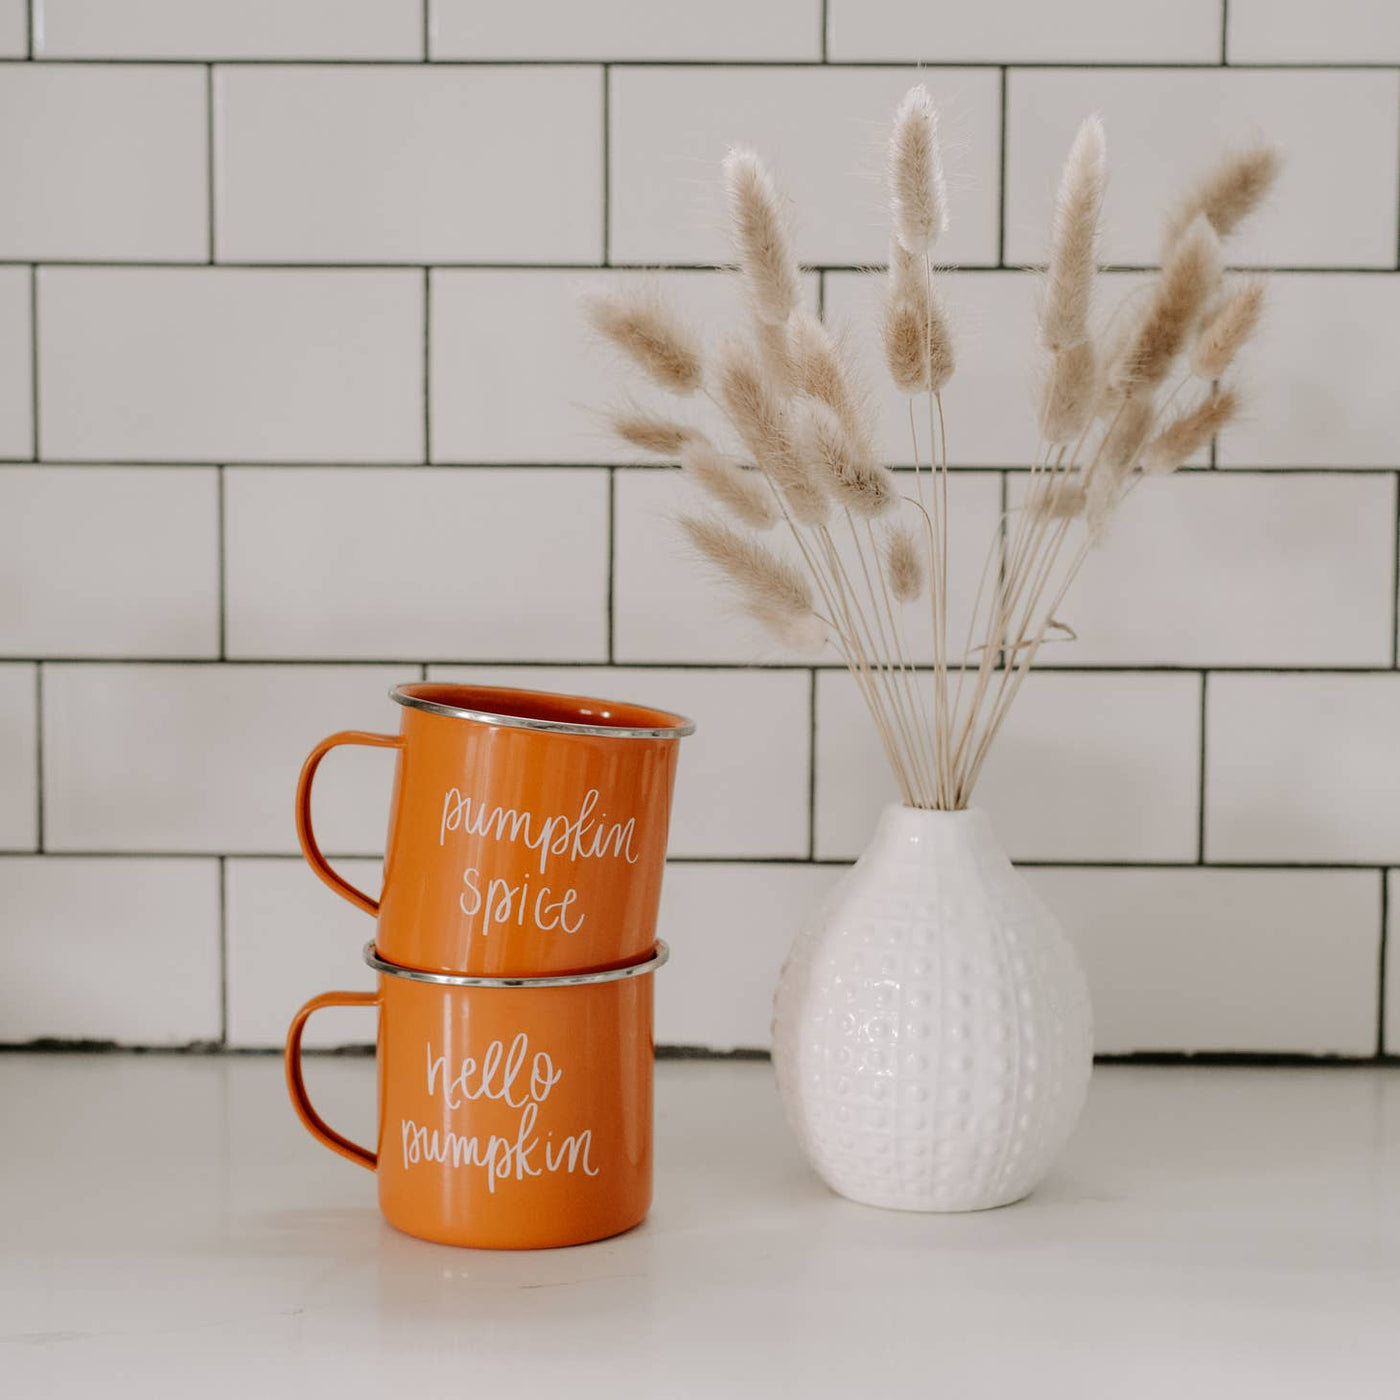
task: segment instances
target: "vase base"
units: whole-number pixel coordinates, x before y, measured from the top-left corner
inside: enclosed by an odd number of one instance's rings
[[[1004,1193],[959,1198],[955,1197],[923,1197],[875,1191],[866,1192],[842,1189],[826,1181],[833,1193],[856,1204],[871,1208],[912,1213],[951,1214],[977,1213],[1006,1207],[1027,1199],[1035,1188],[1020,1188]]]

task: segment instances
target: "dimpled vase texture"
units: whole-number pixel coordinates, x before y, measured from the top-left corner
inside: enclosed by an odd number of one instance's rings
[[[1027,1195],[1045,1175],[1075,1126],[1085,1095],[1093,1056],[1087,987],[1072,948],[1057,922],[1011,865],[981,811],[935,812],[891,805],[884,811],[870,846],[798,937],[781,974],[775,1001],[774,1063],[787,1114],[815,1170],[833,1190],[857,1202],[894,1209],[965,1212],[1008,1204]]]

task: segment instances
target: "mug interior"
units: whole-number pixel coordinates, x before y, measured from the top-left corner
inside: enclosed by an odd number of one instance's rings
[[[694,722],[678,714],[626,702],[500,686],[426,682],[397,686],[391,690],[391,697],[400,704],[456,718],[556,731],[595,734],[602,731],[613,737],[678,738],[693,732]]]

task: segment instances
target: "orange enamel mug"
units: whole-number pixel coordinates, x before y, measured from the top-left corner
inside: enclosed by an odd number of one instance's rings
[[[398,686],[389,693],[403,709],[399,735],[343,731],[317,744],[303,766],[297,793],[297,829],[303,852],[318,877],[377,921],[378,956],[401,967],[472,976],[543,975],[621,965],[643,958],[654,943],[677,756],[676,740],[693,732],[694,724],[681,716],[636,705],[503,687],[426,683]],[[335,873],[321,854],[311,825],[311,790],[316,769],[329,750],[345,743],[399,750],[386,846],[383,891],[378,902]]]
[[[497,1249],[543,1248],[579,1244],[615,1235],[640,1223],[650,1206],[652,1169],[652,974],[668,957],[661,942],[637,964],[588,974],[539,978],[480,978],[428,973],[388,965],[367,945],[365,960],[380,973],[378,992],[328,992],[304,1004],[290,1024],[285,1053],[288,1089],[297,1114],[313,1136],[341,1155],[377,1173],[381,1213],[391,1225],[411,1235],[444,1244]],[[355,1144],[326,1124],[309,1102],[302,1075],[301,1042],[306,1021],[318,1008],[351,1005],[378,1006],[379,1121],[375,1149]]]

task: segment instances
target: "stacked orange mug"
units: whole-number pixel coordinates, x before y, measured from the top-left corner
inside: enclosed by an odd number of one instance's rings
[[[636,705],[500,687],[423,683],[396,687],[390,694],[403,708],[398,735],[346,732],[326,738],[306,759],[297,790],[297,828],[306,860],[327,885],[378,921],[364,958],[378,974],[377,992],[329,992],[306,1003],[293,1018],[285,1049],[288,1091],[302,1123],[326,1146],[377,1173],[381,1213],[408,1234],[448,1244],[494,1248],[538,1248],[583,1243],[627,1230],[645,1218],[651,1199],[652,1077],[652,973],[666,961],[667,948],[654,937],[679,740],[695,727],[681,716]],[[310,818],[312,781],[324,755],[342,743],[398,749],[381,899],[374,900],[337,875],[319,851]],[[322,1006],[366,1005],[378,1007],[379,1128],[374,1150],[354,1143],[326,1124],[309,1102],[301,1073],[301,1043],[306,1020]]]

